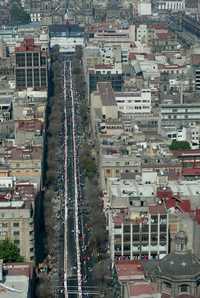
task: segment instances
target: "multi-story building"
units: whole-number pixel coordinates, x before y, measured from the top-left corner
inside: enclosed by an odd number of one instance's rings
[[[34,254],[34,230],[33,215],[32,206],[30,202],[18,201],[0,201],[0,240],[6,239],[10,239],[18,246],[20,251],[20,255],[24,257],[27,262],[33,260]]]
[[[175,34],[173,34],[170,32],[165,32],[161,33],[156,33],[154,37],[153,38],[152,44],[153,46],[153,51],[156,52],[171,51],[175,51],[179,45],[179,44],[176,38]]]
[[[183,297],[196,297],[196,298],[200,296],[199,286],[200,278],[200,263],[199,258],[195,255],[191,253],[187,246],[187,234],[183,231],[179,231],[176,236],[176,249],[175,253],[171,253],[162,259],[155,263],[149,262],[144,263],[144,267],[146,275],[151,279],[152,278],[158,284],[159,292],[161,293],[161,297],[170,297],[174,298]]]
[[[182,125],[188,125],[192,122],[196,122],[198,124],[200,121],[200,105],[198,101],[193,96],[191,100],[192,93],[188,98],[182,97],[178,102],[177,98],[177,96],[175,100],[171,99],[167,100],[160,105],[160,112],[159,127],[160,131],[164,130],[168,133],[175,130],[181,126]]]
[[[128,215],[126,211],[110,216],[109,232],[110,246],[111,256],[112,260],[122,257],[129,259],[144,259],[161,258],[165,256],[168,252],[168,216],[165,209],[162,205],[151,205],[147,207],[142,206],[136,207],[135,205]]]
[[[185,11],[185,0],[159,0],[157,6],[158,4],[158,10],[165,10],[176,11],[174,12],[179,11]]]
[[[137,11],[139,16],[150,16],[152,13],[152,2],[149,0],[139,0],[138,3]]]
[[[97,65],[93,68],[89,68],[88,71],[88,81],[89,91],[90,93],[95,90],[96,90],[98,81],[99,82],[111,82],[114,91],[121,91],[122,89],[124,79],[123,78],[122,69],[121,65],[116,65],[100,64],[102,65]]]
[[[58,24],[56,25],[52,25],[49,27],[50,43],[50,47],[57,45],[61,46],[60,47],[60,51],[63,52],[74,52],[77,45],[78,46],[84,46],[85,41],[84,38],[84,29],[78,25],[76,24],[64,24],[62,25]]]
[[[109,178],[116,177],[122,177],[120,176],[124,173],[129,174],[136,174],[140,172],[140,166],[141,162],[139,158],[138,158],[133,154],[131,155],[116,153],[116,149],[112,148],[114,149],[110,149],[110,154],[109,154],[107,149],[107,154],[103,154],[103,151],[100,158],[100,171],[101,185],[103,189],[105,189],[107,185],[107,181]]]
[[[131,114],[131,113],[135,114],[140,113],[150,113],[151,111],[151,90],[147,89],[141,89],[143,90],[139,91],[115,93],[115,98],[118,108],[119,112],[123,113],[127,113]]]
[[[196,65],[195,67],[194,65],[194,71],[195,83],[195,87],[196,91],[200,91],[200,67]]]
[[[148,30],[148,26],[145,24],[141,24],[137,27],[136,31],[137,29],[137,41],[141,42],[142,43],[148,43],[148,34],[149,34]]]
[[[3,155],[5,159],[9,165],[10,173],[11,176],[15,176],[18,182],[19,181],[27,182],[30,181],[36,183],[37,183],[39,189],[40,185],[41,177],[41,168],[42,152],[42,148],[39,144],[39,146],[33,146],[27,145],[29,146],[21,147],[10,147],[6,149]]]
[[[2,122],[10,120],[12,116],[12,98],[13,100],[12,96],[0,95],[0,122]]]
[[[47,74],[47,51],[34,43],[34,39],[29,37],[30,38],[25,38],[21,45],[15,48],[16,66],[16,88],[19,90],[23,90],[29,88],[36,90],[41,90],[47,88],[48,81]]]
[[[16,145],[31,144],[38,144],[42,145],[43,143],[42,138],[43,128],[43,124],[41,120],[35,119],[31,119],[27,120],[16,120],[15,123],[15,143]]]
[[[191,149],[199,149],[199,126],[196,125],[195,122],[194,123],[190,123],[192,124],[188,126],[182,126],[173,132],[169,133],[168,136],[170,139],[178,141],[186,141],[190,143]]]

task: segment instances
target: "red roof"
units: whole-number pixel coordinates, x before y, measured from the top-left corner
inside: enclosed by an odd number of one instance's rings
[[[7,274],[10,275],[24,275],[30,278],[32,278],[33,273],[33,269],[32,264],[27,262],[28,263],[9,263],[3,264],[3,269],[6,270]]]
[[[164,32],[160,33],[162,32],[157,32],[156,34],[158,38],[158,39],[162,40],[166,40],[170,38],[171,38],[171,34],[168,32]]]
[[[166,214],[165,208],[164,205],[150,205],[149,208],[149,213],[153,215],[153,214],[157,215],[158,214]]]
[[[32,119],[30,120],[17,120],[16,123],[16,130],[29,131],[41,131],[43,127],[43,122],[38,119]]]
[[[114,218],[113,216],[113,220],[114,224],[119,225],[121,225],[123,223],[124,219],[124,218],[123,214],[117,214]]]
[[[109,64],[97,64],[96,66],[95,64],[95,69],[112,69],[113,67],[113,65]]]
[[[147,295],[152,295],[158,292],[156,284],[152,283],[144,282],[146,283],[139,282],[138,283],[130,284],[129,286],[130,296],[134,296]]]
[[[162,298],[171,298],[171,296],[169,294],[163,293],[161,297]]]
[[[167,198],[171,198],[173,195],[173,194],[172,190],[168,187],[164,188],[161,188],[157,189],[157,197],[161,199]]]
[[[192,156],[190,157],[195,156],[200,156],[200,149],[193,149],[189,150],[180,150],[172,151],[173,155],[175,155],[177,157],[188,156]]]
[[[22,43],[21,44],[21,45],[15,48],[15,52],[39,52],[41,49],[42,48],[38,45],[36,45],[35,46],[33,37],[26,37]]]
[[[191,211],[191,204],[190,200],[182,200],[180,204],[180,209],[184,212],[190,213]]]
[[[200,224],[200,209],[196,209],[196,211],[195,218],[198,224]]]
[[[129,55],[128,59],[131,60],[135,60],[136,58],[136,54],[132,52],[130,52]]]
[[[182,175],[185,176],[200,176],[200,168],[183,168],[182,171]]]
[[[148,27],[153,29],[160,30],[167,30],[167,29],[166,25],[162,24],[151,24],[149,25],[148,26]]]
[[[140,261],[120,260],[116,262],[115,266],[117,274],[119,279],[125,279],[129,280],[138,279],[143,280],[144,278],[144,274],[143,267]]]
[[[179,209],[181,211],[185,213],[190,213],[191,211],[191,204],[189,200],[176,200],[178,199],[171,197],[173,198],[171,198],[167,200],[166,201],[166,206],[168,209],[174,207],[175,209],[175,207]]]

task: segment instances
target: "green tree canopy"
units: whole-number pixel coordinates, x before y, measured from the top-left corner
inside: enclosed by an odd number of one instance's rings
[[[97,172],[97,168],[95,160],[92,157],[91,150],[90,146],[85,146],[85,147],[81,149],[80,158],[80,163],[81,167],[85,172],[86,177],[92,178]]]
[[[20,255],[18,247],[12,242],[9,240],[1,240],[0,243],[0,259],[3,259],[4,262],[20,262],[24,261],[24,258],[21,256]]]
[[[173,140],[170,146],[169,147],[170,150],[186,150],[191,149],[189,142],[185,141],[179,141]]]

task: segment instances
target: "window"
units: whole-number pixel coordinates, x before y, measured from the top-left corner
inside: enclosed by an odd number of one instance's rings
[[[124,242],[130,242],[130,234],[128,235],[124,235]]]
[[[180,291],[181,292],[188,292],[189,286],[185,284],[183,284],[179,287]]]
[[[143,241],[147,242],[148,240],[148,234],[142,234],[142,241]]]
[[[33,53],[33,60],[34,66],[38,66],[39,64],[39,54],[37,53]]]
[[[117,244],[116,246],[115,244],[115,252],[120,252],[121,250],[121,245]]]
[[[171,284],[168,282],[163,282],[162,287],[163,285],[163,289],[171,289]]]
[[[139,225],[133,225],[133,235],[135,232],[139,232]]]
[[[32,67],[32,53],[28,53],[26,54],[27,56],[27,65],[28,67]]]
[[[16,66],[19,67],[24,67],[25,65],[25,54],[23,53],[16,53]]]
[[[13,234],[15,236],[19,236],[20,232],[18,231],[14,231]]]
[[[41,71],[41,84],[42,86],[46,86],[47,76],[46,72],[46,68],[42,68]]]
[[[13,227],[16,227],[14,228],[19,227],[19,223],[13,223]]]
[[[124,247],[124,251],[130,251],[130,245],[129,244],[125,244]]]
[[[124,233],[130,233],[130,225],[124,225]]]
[[[121,235],[115,235],[114,239],[115,237],[115,241],[121,241]]]
[[[27,87],[31,87],[33,85],[32,80],[32,69],[28,69],[27,72]]]
[[[106,174],[109,175],[111,174],[111,170],[110,169],[106,169]]]
[[[19,246],[20,242],[20,240],[14,240],[14,244],[18,246]]]
[[[16,83],[18,87],[25,86],[25,70],[23,69],[16,69]]]
[[[140,237],[139,234],[133,234],[133,242],[137,242],[140,241]]]

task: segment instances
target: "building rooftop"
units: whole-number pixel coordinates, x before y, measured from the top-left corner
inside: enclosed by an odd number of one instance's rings
[[[169,104],[169,106],[173,106],[174,104],[175,108],[177,104],[179,106],[182,105],[187,105],[189,108],[191,105],[191,104],[199,107],[200,106],[199,97],[196,93],[183,93],[182,101],[181,103],[181,98],[180,93],[177,92],[177,93],[173,95],[174,94],[167,94],[167,95],[163,93],[160,94],[161,103],[160,107],[162,108],[163,106],[167,107]]]
[[[40,145],[36,145],[34,146],[16,146],[5,148],[5,150],[3,154],[6,160],[26,160],[41,159],[42,153],[42,148]]]
[[[3,265],[3,278],[4,278],[2,283],[0,283],[0,297],[3,298],[26,298],[28,297],[28,293],[30,289],[30,279],[32,279],[33,270],[31,264],[27,263],[8,263],[5,265]]]
[[[101,97],[102,105],[107,106],[115,106],[117,105],[115,99],[114,91],[113,91],[111,83],[107,82],[99,82],[97,85],[97,93],[98,91]]]
[[[120,281],[131,280],[144,280],[144,274],[143,267],[140,261],[139,261],[120,260],[116,261],[115,266],[118,277],[118,278]]]
[[[3,105],[11,105],[13,98],[12,96],[8,95],[0,95],[0,103],[1,107]]]
[[[25,205],[23,201],[0,201],[0,209],[6,208],[7,209],[11,209],[15,208],[13,209],[19,208],[23,208]]]
[[[150,295],[158,294],[159,292],[155,283],[147,282],[139,282],[135,283],[129,283],[128,286],[129,294],[130,296],[128,297],[155,297]]]
[[[17,120],[16,123],[16,130],[34,132],[34,131],[38,131],[41,132],[43,127],[43,125],[42,121],[41,121],[37,119],[32,119],[30,120]]]
[[[15,52],[40,52],[41,50],[41,46],[35,44],[34,41],[34,39],[31,35],[30,37],[26,37],[22,43],[21,43],[19,47],[18,45],[15,49]]]
[[[200,272],[200,260],[194,255],[188,252],[183,252],[185,253],[172,253],[166,256],[161,260],[158,263],[158,265],[155,265],[154,273],[155,275],[164,276],[174,280],[178,280],[183,278],[183,276],[187,276],[189,278],[196,277],[194,276],[199,276]]]
[[[50,25],[49,27],[49,31],[50,37],[80,37],[84,35],[84,29],[78,25],[76,24],[57,24],[53,25]]]

